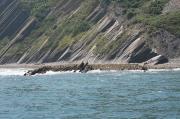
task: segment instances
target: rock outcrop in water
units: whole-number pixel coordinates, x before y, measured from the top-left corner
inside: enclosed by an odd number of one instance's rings
[[[72,71],[75,72],[86,73],[93,70],[101,70],[105,71],[116,70],[141,70],[145,71],[148,70],[148,67],[144,65],[144,66],[136,64],[91,64],[85,63],[87,64],[82,63],[80,64],[68,64],[52,66],[43,66],[39,68],[32,70],[30,70],[23,75],[26,76],[30,76],[38,74],[44,74],[49,71],[58,72]]]
[[[92,64],[93,63],[141,63],[148,62],[155,59],[159,56],[163,56],[163,61],[156,61],[152,64],[164,63],[168,61],[168,59],[177,58],[180,56],[180,33],[179,29],[180,25],[180,19],[179,0],[159,0],[159,2],[153,1],[147,2],[143,0],[136,0],[125,2],[121,1],[97,0],[38,0],[34,1],[18,0],[0,0],[0,64],[15,63],[39,63],[37,64],[52,62],[75,63],[79,63],[83,61],[87,61]],[[160,7],[156,9],[157,6]]]

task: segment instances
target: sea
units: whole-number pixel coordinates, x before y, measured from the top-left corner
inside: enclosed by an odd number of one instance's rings
[[[86,73],[87,74],[68,72],[48,72],[42,75],[28,76],[22,76],[29,69],[0,69],[0,119],[180,119],[180,69],[168,70],[150,70],[146,72],[140,71],[103,71],[97,70]]]

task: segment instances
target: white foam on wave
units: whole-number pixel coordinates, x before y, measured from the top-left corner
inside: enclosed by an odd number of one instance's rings
[[[92,70],[87,72],[87,74],[93,74],[108,73],[119,73],[117,72],[124,73],[122,72],[127,73],[143,73],[146,71],[140,70],[126,70],[120,71],[116,70],[112,70],[106,71],[108,70],[103,70],[97,69],[99,70]],[[49,71],[44,74],[38,74],[35,76],[42,75],[57,75],[64,74],[81,73],[78,71],[74,72],[76,71],[63,71],[57,72]],[[154,73],[166,71],[180,71],[180,69],[150,69],[147,71],[146,72]]]
[[[173,69],[149,69],[148,72],[160,72],[173,71],[180,71],[180,68],[175,68]]]
[[[74,71],[63,71],[57,72],[49,71],[44,74],[36,74],[39,75],[52,75],[62,74],[66,74],[70,73],[68,74],[75,73],[82,73],[80,71],[76,71],[72,70]],[[104,73],[111,72],[109,73],[113,72],[111,73],[115,72],[119,72],[116,70],[111,70],[107,71],[98,69],[99,70],[92,70],[87,72],[87,74],[93,74],[100,73]]]
[[[25,73],[29,70],[31,69],[19,68],[11,68],[13,69],[9,68],[0,68],[0,76],[21,76],[25,74],[23,73]]]
[[[32,69],[22,68],[0,68],[0,76],[22,76],[29,70],[30,70]],[[94,73],[109,73],[124,72],[137,73],[141,73],[142,71],[142,73],[145,71],[139,70],[126,70],[122,71],[112,70],[108,71],[98,70],[94,70],[87,72],[91,74]],[[150,69],[147,71],[146,72],[156,73],[160,72],[173,71],[180,71],[180,68],[176,68],[174,69]],[[73,72],[75,71],[58,72],[49,71],[45,74],[37,74],[40,75],[56,75],[61,74],[76,73],[80,73],[79,71]]]
[[[98,70],[94,70],[87,72],[90,73],[102,73],[103,71],[102,72],[99,68]]]
[[[146,72],[143,70],[123,70],[127,72],[137,73]]]
[[[109,72],[112,73],[110,72],[115,73],[119,72],[123,73],[121,72],[130,73],[139,73],[150,72],[155,73],[156,72],[160,72],[173,71],[180,71],[180,68],[176,68],[172,69],[148,69],[147,71],[141,70],[125,70],[121,71],[115,70],[111,70],[107,71],[103,70],[94,70],[87,72],[90,73],[104,73]]]
[[[86,72],[89,73],[108,73],[106,72],[113,73],[118,72],[118,70],[104,70],[96,69],[98,70],[93,70]]]
[[[174,71],[180,71],[180,68],[176,68],[174,69],[172,70]]]
[[[75,73],[80,73],[78,71],[74,72],[75,71],[65,71],[57,72],[49,71],[44,74],[45,75],[53,75],[62,74]]]

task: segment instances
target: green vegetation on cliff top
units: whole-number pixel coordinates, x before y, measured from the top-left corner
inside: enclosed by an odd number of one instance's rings
[[[114,2],[116,2],[122,4],[125,9],[124,12],[128,19],[134,18],[134,20],[135,22],[144,23],[150,28],[150,31],[154,31],[158,29],[158,28],[162,28],[179,37],[180,37],[180,12],[179,10],[177,11],[164,14],[162,14],[162,11],[166,4],[167,2],[168,4],[169,0],[100,0],[103,2],[107,4]]]

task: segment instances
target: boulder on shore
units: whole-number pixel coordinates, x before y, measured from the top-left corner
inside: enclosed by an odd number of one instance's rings
[[[159,55],[155,57],[154,57],[147,61],[145,63],[149,65],[154,65],[167,63],[169,61],[165,56]]]
[[[31,70],[24,74],[24,76],[29,76],[37,74],[44,74],[51,69],[49,68],[51,67],[45,67],[47,66],[33,70]]]
[[[25,72],[24,76],[30,76],[38,74],[44,74],[48,71],[56,71],[54,72],[59,71],[73,71],[74,69],[74,72],[78,71],[82,73],[86,73],[91,70],[93,70],[92,66],[89,65],[87,61],[86,65],[83,61],[78,67],[78,65],[74,65],[60,66],[59,67],[57,66],[53,67],[49,66],[45,66],[34,70],[29,70],[26,74]]]

